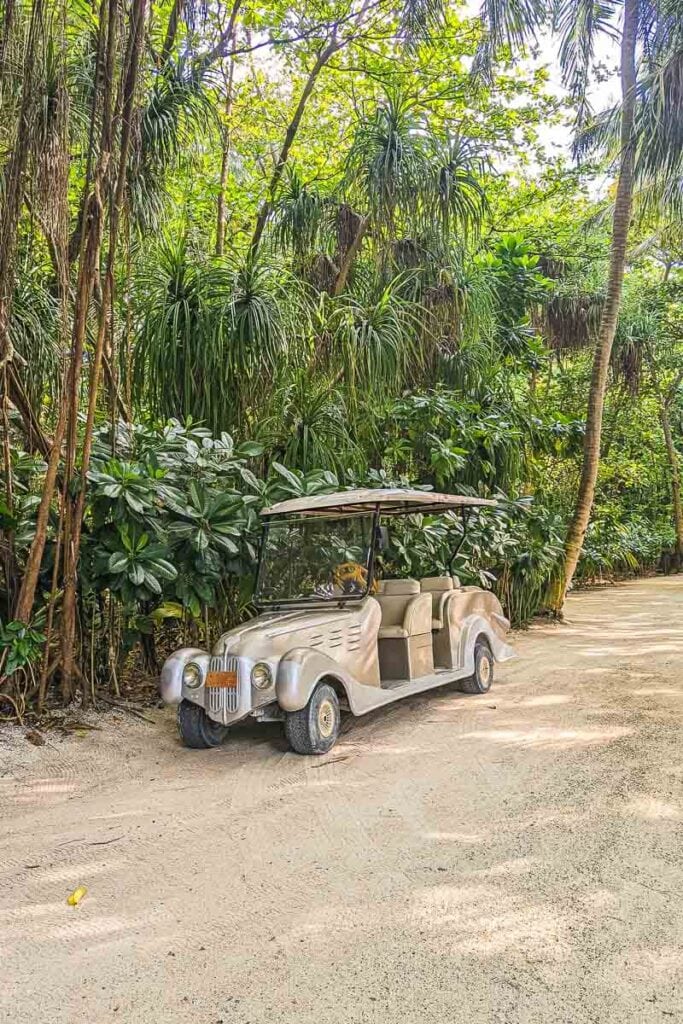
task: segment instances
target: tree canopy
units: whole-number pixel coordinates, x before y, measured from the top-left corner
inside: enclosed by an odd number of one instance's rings
[[[275,2],[166,0],[0,0],[0,354],[3,438],[0,603],[0,692],[14,707],[120,688],[134,667],[157,671],[157,645],[203,636],[206,643],[250,612],[260,506],[286,496],[349,486],[403,485],[498,497],[499,508],[476,515],[455,566],[462,580],[494,588],[516,624],[561,607],[568,585],[681,564],[683,540],[679,447],[683,428],[683,11],[679,0],[613,2],[485,0],[480,13],[458,3],[306,0],[295,9]],[[423,515],[395,529],[387,571],[443,572],[462,524]],[[604,110],[594,103],[596,84],[607,76],[622,98]],[[598,36],[608,38],[616,75],[601,64]]]

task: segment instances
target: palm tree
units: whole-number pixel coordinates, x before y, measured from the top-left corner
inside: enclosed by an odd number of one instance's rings
[[[636,180],[655,180],[663,189],[669,188],[683,162],[683,133],[680,122],[681,82],[681,21],[683,13],[680,0],[665,0],[645,6],[642,0],[623,0],[621,39],[621,105],[618,113],[619,141],[616,157],[617,173],[607,287],[595,349],[588,401],[581,476],[575,507],[565,539],[564,558],[552,588],[550,607],[559,615],[579,559],[592,508],[599,465],[602,422],[607,377],[619,314]],[[596,33],[609,25],[611,9],[608,5],[596,8],[592,2],[587,7],[582,0],[569,0],[560,7],[558,22],[562,35],[561,58],[569,81],[578,97],[584,98]],[[637,64],[639,43],[649,56]]]

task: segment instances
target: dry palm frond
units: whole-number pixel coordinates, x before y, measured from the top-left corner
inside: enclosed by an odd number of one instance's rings
[[[625,343],[615,346],[612,353],[611,366],[615,377],[622,382],[627,393],[634,398],[639,394],[641,385],[643,365],[643,348],[635,339],[628,339]]]
[[[348,252],[356,239],[356,237],[360,226],[363,219],[361,215],[353,210],[351,206],[346,203],[342,203],[338,208],[336,220],[337,249],[341,261]]]
[[[306,279],[317,291],[331,293],[339,271],[339,269],[335,262],[325,253],[317,253],[312,257],[305,274]]]
[[[560,294],[553,296],[541,313],[538,325],[545,335],[550,348],[555,351],[576,351],[590,346],[595,340],[599,327],[603,301],[602,295],[594,293],[578,293],[576,294]]]

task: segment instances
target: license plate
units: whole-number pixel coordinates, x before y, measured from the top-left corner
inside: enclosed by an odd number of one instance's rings
[[[231,689],[237,689],[237,671],[215,671],[208,673],[206,683],[207,687]]]

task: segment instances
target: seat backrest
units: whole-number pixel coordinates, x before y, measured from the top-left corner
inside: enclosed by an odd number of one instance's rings
[[[410,600],[416,595],[420,593],[420,585],[418,581],[411,579],[384,579],[381,592],[376,595],[382,610],[381,626],[402,626],[405,612]]]
[[[458,576],[436,576],[423,578],[420,582],[420,587],[423,592],[438,593],[455,589],[459,589],[461,584]]]
[[[431,594],[432,610],[432,619],[441,621],[444,595],[453,590],[453,579],[449,576],[423,578],[420,582],[421,592]]]
[[[382,592],[377,594],[376,598],[382,609],[381,627],[397,626],[405,628],[411,633],[428,632],[430,628],[430,615],[426,601],[427,595],[421,595],[419,582],[412,579],[398,580],[390,579],[384,581],[384,586]],[[406,622],[408,610],[412,612]]]

